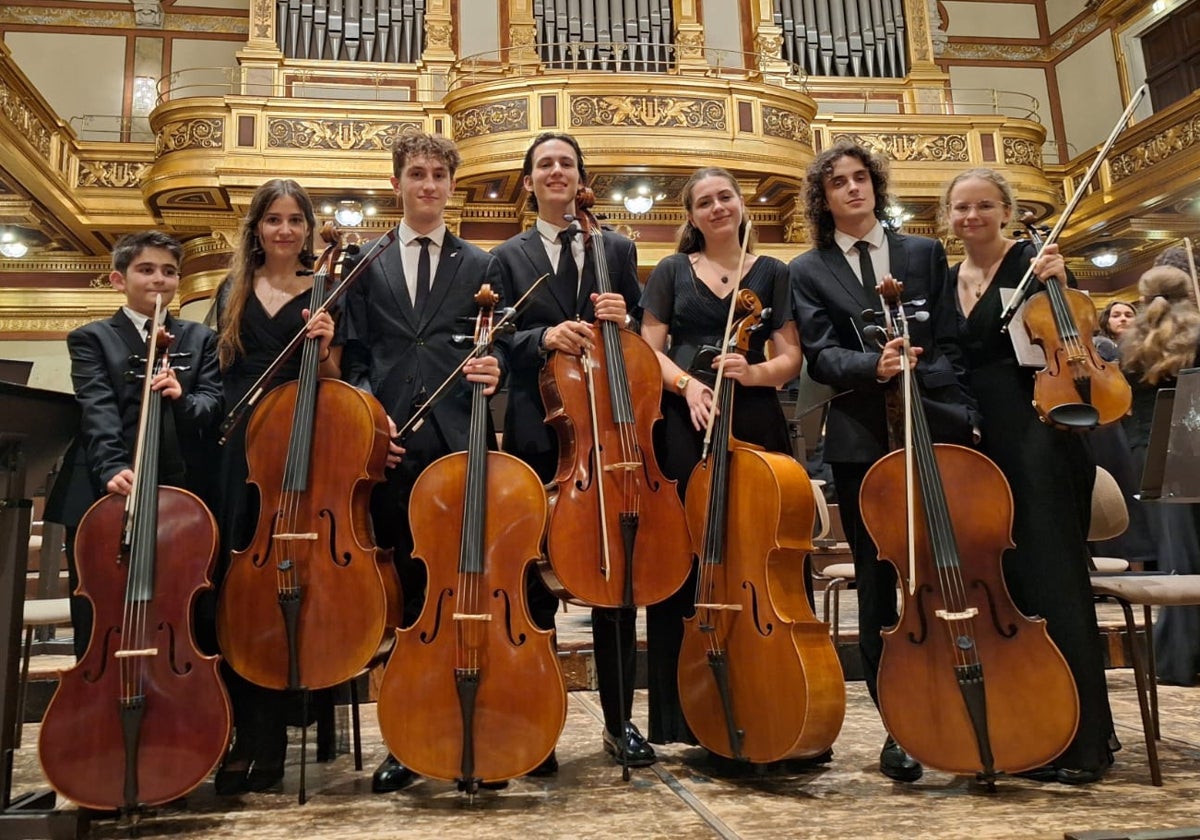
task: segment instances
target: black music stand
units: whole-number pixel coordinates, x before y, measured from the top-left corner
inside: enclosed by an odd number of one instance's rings
[[[1200,368],[1190,368],[1180,372],[1175,389],[1162,389],[1157,393],[1150,437],[1142,479],[1140,496],[1143,500],[1171,503],[1200,503]]]
[[[79,427],[79,409],[72,395],[0,382],[0,581],[0,615],[7,614],[7,620],[0,619],[0,809],[0,838],[76,838],[80,827],[80,813],[76,810],[54,810],[55,796],[52,791],[39,791],[11,801],[11,789],[17,715],[23,713],[17,706],[26,566],[34,492]]]

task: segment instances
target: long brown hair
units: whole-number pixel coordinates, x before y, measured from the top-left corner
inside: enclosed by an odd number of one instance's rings
[[[728,170],[718,167],[705,167],[694,172],[682,189],[681,196],[686,213],[690,216],[693,210],[693,195],[696,184],[709,177],[719,177],[727,181],[735,193],[742,199],[742,190],[734,177]],[[706,245],[705,239],[701,231],[688,218],[684,222],[678,230],[676,237],[676,252],[687,254],[704,252]],[[742,217],[738,227],[738,240],[740,243],[745,235],[747,212],[743,205]],[[751,239],[750,250],[753,249],[755,238]]]
[[[265,253],[257,235],[257,228],[271,205],[280,198],[287,196],[294,198],[305,216],[309,239],[316,227],[315,214],[311,200],[299,183],[290,179],[273,179],[260,186],[253,196],[247,216],[243,219],[229,274],[218,290],[220,317],[218,323],[218,357],[221,370],[227,370],[244,350],[240,335],[240,324],[249,295],[253,293],[254,274],[265,264]],[[306,265],[313,265],[314,255],[306,244],[299,258]]]
[[[1180,370],[1194,363],[1200,338],[1200,312],[1197,308],[1189,275],[1172,266],[1156,266],[1143,273],[1138,283],[1143,303],[1130,327],[1125,331],[1120,340],[1122,368],[1130,375],[1152,385],[1175,378]]]

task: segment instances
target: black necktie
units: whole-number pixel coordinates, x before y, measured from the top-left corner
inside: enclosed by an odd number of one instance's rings
[[[429,296],[431,281],[431,262],[429,250],[430,238],[426,237],[418,237],[416,241],[420,244],[420,251],[418,260],[416,288],[414,306],[414,310],[420,314]]]
[[[570,292],[572,298],[578,293],[579,276],[578,267],[572,249],[572,244],[574,237],[579,231],[578,227],[571,226],[559,232],[558,237],[562,245],[558,265],[556,271],[557,280]]]
[[[859,251],[859,263],[862,282],[868,292],[872,293],[876,292],[877,280],[873,264],[869,252],[870,246],[869,242],[860,240],[856,242],[854,247]]]

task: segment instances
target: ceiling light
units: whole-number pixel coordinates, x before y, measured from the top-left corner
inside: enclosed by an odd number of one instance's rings
[[[18,240],[14,234],[9,230],[0,235],[0,254],[8,258],[17,259],[24,257],[28,252],[28,246],[24,243]]]
[[[1116,264],[1119,258],[1116,251],[1108,249],[1097,252],[1090,256],[1090,260],[1095,267],[1103,269],[1110,268]]]
[[[344,200],[339,203],[333,214],[334,218],[338,224],[347,227],[355,227],[361,225],[364,218],[364,214],[361,202],[349,200]]]
[[[654,206],[655,199],[650,193],[650,189],[646,184],[637,185],[635,194],[627,194],[623,200],[623,204],[627,211],[633,214],[640,215],[649,212]]]

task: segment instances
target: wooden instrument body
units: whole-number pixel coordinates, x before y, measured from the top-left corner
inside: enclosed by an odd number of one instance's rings
[[[207,779],[227,749],[231,723],[230,703],[218,671],[219,657],[202,655],[195,646],[191,612],[198,593],[212,587],[209,577],[218,549],[217,524],[203,502],[187,490],[159,486],[156,558],[152,598],[137,602],[145,634],[141,640],[123,639],[129,565],[120,555],[126,498],[109,493],[86,512],[77,531],[76,552],[80,580],[77,594],[87,597],[94,607],[93,633],[85,656],[63,675],[43,719],[38,748],[46,778],[58,793],[85,807],[107,810],[125,807],[126,750],[120,708],[132,685],[138,685],[143,708],[137,745],[137,805],[157,805],[179,798]],[[119,657],[129,647],[157,650],[153,655]],[[137,671],[136,683],[127,674]]]
[[[1044,620],[1022,615],[1012,603],[1002,575],[1001,553],[1011,546],[1012,501],[1008,484],[999,468],[981,453],[959,446],[938,443],[932,447],[944,488],[947,508],[959,551],[957,598],[948,599],[940,582],[920,494],[916,494],[916,589],[912,592],[908,567],[908,528],[903,506],[905,478],[904,451],[890,453],[869,469],[859,494],[862,517],[881,557],[897,567],[902,595],[901,617],[895,627],[883,633],[884,646],[878,674],[879,707],[886,729],[917,761],[946,772],[972,775],[983,770],[978,742],[956,675],[961,627],[971,627],[970,640],[982,669],[987,727],[996,771],[1016,773],[1049,763],[1070,744],[1078,724],[1079,703],[1072,675],[1063,656],[1047,635]],[[938,616],[938,611],[961,612],[963,606],[979,611],[973,619],[957,625]]]
[[[234,551],[218,602],[217,631],[221,649],[232,668],[252,683],[273,689],[330,687],[350,679],[370,663],[389,640],[400,619],[400,584],[389,552],[375,547],[368,513],[372,487],[384,479],[389,433],[386,413],[376,399],[339,380],[321,379],[318,383],[312,424],[321,431],[321,456],[310,458],[307,491],[283,491],[299,380],[283,384],[264,396],[249,421],[245,440],[250,482],[259,490],[260,510],[253,540],[244,551]],[[279,565],[289,561],[300,590],[298,649],[300,686],[289,686],[289,648],[285,623],[280,607]],[[315,534],[313,539],[280,540],[277,536],[289,530]]]
[[[548,512],[544,488],[534,471],[515,456],[489,451],[486,455],[486,511],[484,515],[481,571],[463,572],[459,556],[468,481],[468,453],[444,455],[424,470],[413,487],[410,511],[414,553],[427,567],[429,577],[424,611],[412,627],[396,631],[396,643],[384,673],[378,703],[380,730],[389,749],[402,763],[422,775],[447,781],[461,778],[465,735],[455,671],[469,661],[478,677],[472,731],[475,779],[494,782],[527,774],[551,754],[565,725],[567,697],[553,632],[539,629],[531,620],[525,598],[526,568],[539,557]],[[462,618],[464,606],[472,618]]]
[[[739,445],[729,453],[726,540],[720,558],[711,558],[712,590],[701,597],[716,603],[739,605],[740,609],[709,610],[697,605],[697,615],[686,619],[678,673],[679,696],[687,722],[701,744],[717,754],[758,763],[818,756],[830,747],[840,731],[845,711],[844,677],[826,624],[816,619],[806,597],[803,574],[805,556],[811,549],[815,511],[811,483],[803,468],[790,457]],[[709,459],[696,466],[689,481],[685,504],[690,531],[704,565],[703,545],[711,486]],[[719,689],[708,660],[713,635],[726,649],[732,707],[737,725],[744,730],[740,757],[734,754]],[[716,634],[702,631],[702,624],[716,623]]]
[[[548,419],[559,439],[559,461],[547,535],[543,576],[554,593],[600,607],[641,606],[665,600],[681,587],[691,570],[691,552],[686,522],[674,481],[664,477],[655,458],[652,431],[661,414],[661,370],[656,353],[640,336],[611,324],[596,323],[594,349],[584,356],[553,353],[540,375],[540,388]],[[631,416],[623,419],[614,416],[613,385],[609,378],[607,353],[621,353]],[[638,520],[632,548],[632,604],[626,604],[625,577],[628,570],[622,515],[632,511]],[[589,418],[593,399],[599,423],[594,430]],[[607,540],[609,571],[605,575],[602,542]],[[602,518],[600,494],[606,495]]]

